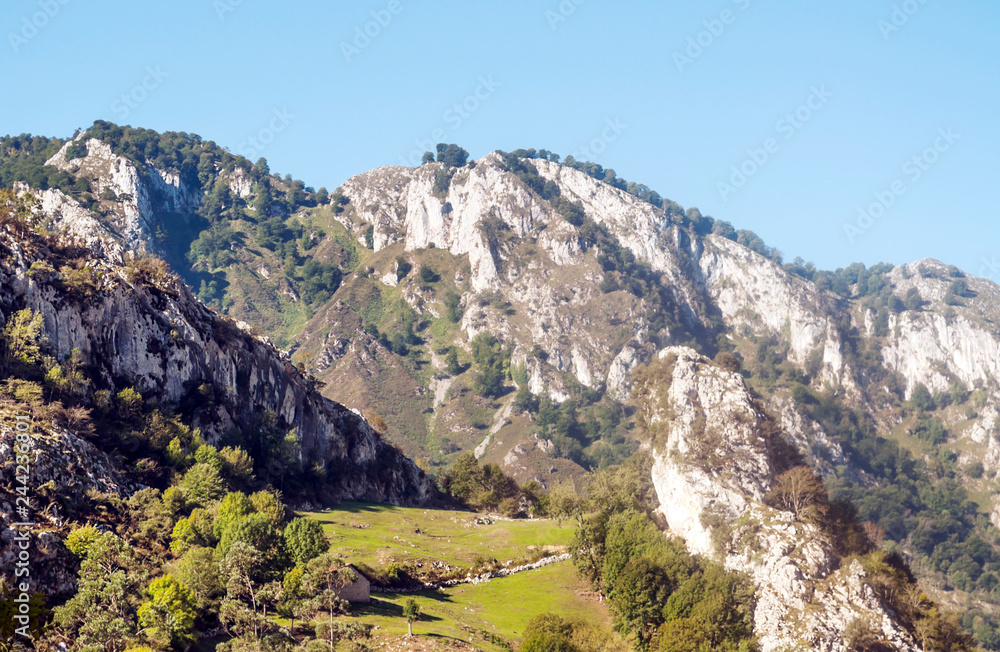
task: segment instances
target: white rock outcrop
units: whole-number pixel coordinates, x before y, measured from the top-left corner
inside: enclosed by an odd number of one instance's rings
[[[669,347],[658,355],[671,369],[669,380],[655,390],[652,411],[645,416],[659,425],[660,433],[654,445],[653,481],[660,503],[660,509],[671,531],[682,538],[691,552],[719,558],[728,568],[748,575],[758,590],[754,615],[755,631],[764,652],[803,648],[836,652],[847,650],[842,633],[854,618],[865,619],[895,650],[914,652],[918,649],[911,637],[881,603],[858,562],[842,565],[832,546],[815,526],[796,521],[792,513],[771,508],[762,502],[773,481],[780,449],[769,428],[761,427],[769,420],[739,375],[718,368],[689,348]]]

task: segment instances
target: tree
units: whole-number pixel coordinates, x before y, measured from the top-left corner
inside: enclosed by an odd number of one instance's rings
[[[241,492],[229,492],[220,502],[217,509],[213,529],[213,533],[216,540],[220,540],[230,527],[241,518],[254,512],[254,507],[249,497]]]
[[[691,635],[691,639],[704,638],[708,649],[737,649],[741,642],[750,641],[753,636],[753,612],[755,604],[752,584],[746,579],[726,571],[719,565],[709,563],[703,571],[697,572],[685,581],[672,593],[663,609],[664,620],[668,622],[688,621],[684,625]],[[679,647],[675,646],[666,649],[699,649],[694,647]],[[662,635],[665,631],[661,628],[661,650],[665,642]],[[695,636],[694,632],[700,629],[700,636]],[[673,637],[678,638],[676,631]]]
[[[402,256],[397,256],[395,260],[396,275],[400,279],[406,277],[412,268],[412,264]]]
[[[25,366],[33,366],[40,360],[40,352],[41,330],[43,326],[43,317],[41,313],[36,313],[29,309],[25,309],[16,312],[11,316],[3,330],[3,337],[5,369],[10,370],[13,362]]]
[[[420,269],[419,275],[421,280],[425,283],[434,283],[440,280],[440,276],[427,264],[423,264]]]
[[[248,453],[243,448],[226,446],[219,453],[223,461],[223,469],[225,474],[231,479],[241,483],[247,481],[253,473],[253,463]]]
[[[226,556],[235,544],[243,543],[255,549],[258,554],[257,577],[262,581],[272,579],[287,566],[287,554],[282,536],[275,528],[271,521],[263,514],[254,513],[239,518],[229,527],[224,532],[220,538],[217,549],[220,555]]]
[[[257,491],[249,497],[256,513],[264,514],[277,529],[285,520],[285,508],[280,499],[275,493],[268,491]]]
[[[324,553],[330,548],[329,543],[319,522],[308,518],[299,517],[294,519],[285,527],[283,535],[286,547],[293,561],[297,564],[304,564]]]
[[[327,552],[313,559],[307,563],[302,580],[302,586],[305,593],[313,597],[307,603],[314,615],[324,615],[328,641],[332,648],[336,643],[336,631],[334,627],[334,619],[337,614],[347,612],[347,602],[339,597],[339,590],[357,579],[356,573],[344,564],[342,559],[332,552]]]
[[[794,467],[778,476],[771,490],[765,498],[766,503],[776,508],[792,512],[797,519],[818,525],[823,523],[829,511],[829,504],[827,494],[821,480],[811,468],[803,465]]]
[[[76,594],[66,603],[55,610],[55,620],[80,649],[102,649],[108,652],[121,652],[137,632],[135,615],[147,577],[131,546],[113,533],[103,533],[91,543],[80,566]]]
[[[907,292],[904,299],[904,305],[906,310],[917,311],[921,310],[924,304],[924,301],[921,296],[918,289],[912,286]]]
[[[462,371],[462,367],[459,362],[457,349],[454,347],[450,347],[445,357],[445,372],[452,376],[458,375]]]
[[[661,626],[656,636],[659,641],[658,652],[710,652],[714,649],[736,649],[734,648],[711,648],[709,632],[705,625],[693,619],[687,618],[677,618],[666,622]]]
[[[184,492],[185,497],[188,502],[202,507],[206,507],[223,496],[225,492],[225,483],[220,474],[218,469],[208,464],[197,463],[188,470],[180,481],[179,486]]]
[[[420,608],[416,601],[412,598],[408,598],[404,605],[403,614],[407,621],[408,629],[408,636],[413,637],[412,623],[418,620],[420,616]]]
[[[195,641],[193,631],[196,604],[193,592],[170,574],[153,580],[147,590],[148,599],[139,606],[138,613],[139,622],[145,629],[146,635],[151,639],[162,644],[171,644],[182,647]]]
[[[469,154],[466,150],[454,144],[439,143],[436,147],[437,153],[437,161],[444,164],[446,168],[449,167],[461,167],[466,164]]]
[[[909,401],[911,406],[917,410],[926,411],[932,411],[936,409],[936,405],[933,397],[927,387],[922,383],[916,383],[913,388]]]
[[[260,568],[263,564],[261,551],[242,541],[236,541],[221,560],[220,571],[225,583],[226,593],[219,610],[219,618],[229,631],[240,636],[248,634],[258,638],[269,629],[270,624],[267,618],[267,591],[260,581]]]
[[[646,650],[656,631],[664,621],[663,608],[670,594],[671,581],[664,569],[647,557],[639,557],[630,561],[624,568],[615,585],[612,595],[612,603],[615,608],[615,629],[623,635],[634,634],[639,650]]]
[[[445,314],[446,318],[453,323],[458,323],[462,316],[461,301],[461,295],[453,290],[449,290],[444,296]]]
[[[205,547],[191,548],[179,561],[175,575],[182,584],[190,589],[195,598],[197,611],[204,613],[210,611],[223,593],[224,589],[220,575],[219,566],[215,558],[213,549]]]
[[[559,616],[551,613],[545,613],[532,618],[527,624],[523,634],[520,652],[576,652],[576,648],[573,644],[572,639],[573,628],[571,624]]]
[[[422,157],[421,165],[424,165],[434,161],[435,157],[434,153],[429,151],[425,151]]]
[[[504,382],[509,373],[510,357],[510,350],[504,348],[501,342],[484,330],[479,333],[472,339],[471,344],[473,358],[479,368],[479,372],[473,382],[473,390],[481,396],[495,398],[501,396],[504,391]]]

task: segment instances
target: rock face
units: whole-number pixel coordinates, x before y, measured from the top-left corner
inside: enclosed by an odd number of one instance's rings
[[[200,195],[187,187],[177,173],[162,171],[149,164],[146,170],[140,170],[132,161],[113,153],[110,146],[99,140],[82,135],[78,138],[86,140],[87,157],[67,160],[67,151],[75,141],[69,141],[45,163],[62,170],[93,179],[92,185],[95,195],[112,192],[118,203],[117,210],[109,213],[110,222],[115,234],[121,237],[129,248],[144,250],[158,251],[154,236],[160,223],[158,216],[163,213],[181,213],[194,211],[200,203]]]
[[[671,347],[658,353],[671,371],[651,403],[657,408],[645,418],[659,425],[654,450],[653,480],[663,515],[672,532],[681,537],[692,552],[717,557],[730,569],[747,574],[756,585],[755,631],[764,651],[805,648],[838,652],[846,649],[842,632],[856,617],[868,621],[896,650],[917,651],[912,638],[882,605],[858,561],[842,564],[824,534],[814,526],[796,520],[792,513],[775,509],[762,502],[781,466],[781,449],[767,423],[774,423],[755,400],[740,375],[720,369],[689,348]]]
[[[15,431],[11,426],[14,415],[6,414],[0,430],[0,468],[5,482],[0,483],[0,520],[5,525],[0,540],[0,561],[5,569],[14,569],[20,544],[15,545],[16,531],[10,527],[17,522],[37,523],[41,528],[32,530],[28,539],[32,591],[40,591],[49,596],[66,593],[75,589],[77,560],[61,545],[59,529],[65,525],[59,505],[61,500],[72,495],[82,495],[92,491],[122,499],[126,498],[139,487],[131,481],[106,454],[68,430],[33,423],[29,431],[31,442],[28,454],[27,483],[28,515],[22,518],[15,509],[26,505],[18,503],[19,493],[13,479],[22,473],[17,466]]]
[[[288,431],[295,430],[302,462],[313,460],[323,463],[332,482],[332,499],[361,499],[398,504],[420,504],[433,495],[432,485],[416,465],[384,441],[361,416],[321,396],[285,355],[264,339],[245,332],[249,327],[211,313],[174,277],[161,271],[144,276],[134,261],[124,268],[99,257],[86,261],[93,273],[93,288],[68,291],[58,273],[26,274],[33,262],[42,259],[58,270],[62,262],[41,250],[37,241],[27,244],[6,235],[0,244],[8,254],[0,267],[0,310],[5,315],[26,307],[44,316],[44,333],[59,360],[78,348],[98,388],[116,392],[129,386],[165,406],[176,406],[199,391],[209,391],[217,400],[195,411],[191,425],[200,428],[211,444],[230,429],[249,433],[263,412],[273,412]]]

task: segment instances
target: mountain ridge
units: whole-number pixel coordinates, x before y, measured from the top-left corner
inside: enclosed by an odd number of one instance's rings
[[[433,471],[466,450],[550,488],[571,484],[589,470],[620,461],[644,444],[633,427],[632,373],[669,347],[688,346],[715,357],[744,378],[809,463],[824,476],[833,496],[855,502],[861,519],[878,525],[945,599],[975,598],[985,607],[965,613],[986,619],[1000,600],[994,592],[1000,559],[993,527],[1000,522],[995,481],[1000,462],[997,434],[1000,286],[934,260],[823,271],[797,260],[787,264],[755,235],[674,204],[601,168],[533,150],[491,153],[476,161],[429,161],[419,167],[385,166],[354,176],[331,194],[271,175],[263,164],[203,151],[186,176],[117,154],[114,147],[87,146],[83,159],[49,158],[71,178],[85,178],[94,196],[88,208],[73,206],[62,189],[43,190],[42,214],[52,229],[77,229],[78,236],[165,252],[203,297],[238,319],[261,325],[321,382],[325,396],[344,399],[388,432],[394,442]],[[184,203],[180,181],[202,174],[198,207]],[[165,200],[151,190],[169,177],[177,181]],[[108,162],[107,173],[87,160]],[[192,209],[182,216],[166,207]]]

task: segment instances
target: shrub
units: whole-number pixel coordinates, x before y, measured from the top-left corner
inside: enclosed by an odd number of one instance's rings
[[[425,283],[435,283],[440,280],[440,276],[429,265],[425,264],[421,266],[419,275],[421,280]]]
[[[179,485],[184,492],[185,497],[189,503],[203,507],[206,507],[223,496],[225,492],[225,484],[217,469],[207,464],[198,463],[191,467],[182,478]]]
[[[829,511],[828,497],[821,480],[809,466],[796,466],[777,477],[771,490],[765,498],[766,503],[776,508],[791,512],[800,520],[822,526]]]
[[[124,270],[126,277],[130,283],[141,285],[148,288],[157,288],[165,290],[173,290],[174,278],[167,263],[157,258],[150,256],[136,256],[129,261]]]
[[[714,363],[719,367],[727,371],[735,373],[740,373],[742,368],[741,362],[737,356],[731,352],[721,351],[715,356]]]
[[[283,534],[286,547],[293,561],[297,564],[303,564],[324,553],[329,549],[329,543],[319,522],[311,519],[299,517],[292,520],[285,528]]]
[[[96,540],[100,537],[100,533],[98,529],[92,525],[87,525],[76,528],[68,534],[65,540],[65,545],[68,550],[76,556],[82,559],[86,557],[90,548]]]

